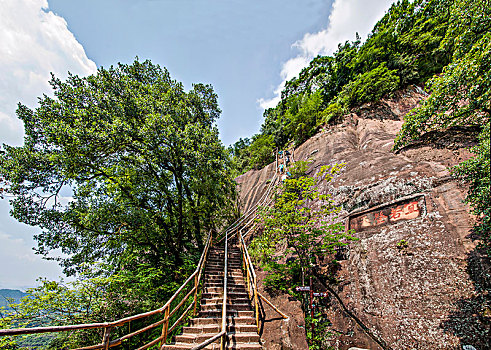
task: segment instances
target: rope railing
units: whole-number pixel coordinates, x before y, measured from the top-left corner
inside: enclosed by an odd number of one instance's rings
[[[166,303],[165,305],[160,308],[143,313],[110,322],[72,325],[28,328],[6,329],[0,329],[0,337],[5,336],[23,335],[45,333],[54,333],[78,330],[97,329],[104,329],[101,343],[95,345],[73,349],[74,350],[96,350],[101,349],[105,350],[120,345],[125,341],[137,335],[162,325],[162,330],[161,335],[140,347],[136,350],[143,350],[160,343],[160,350],[166,342],[169,334],[183,321],[193,307],[196,315],[197,297],[197,290],[198,290],[209,249],[212,243],[212,232],[210,231],[206,244],[197,267],[194,271]],[[110,338],[112,330],[116,327],[119,327],[133,321],[142,319],[161,314],[165,316],[160,320],[123,336],[117,339],[111,340]],[[189,304],[187,307],[172,325],[169,327],[170,319],[188,302]],[[172,307],[173,302],[177,301],[179,295],[190,285],[193,280],[194,284],[184,297],[178,301],[176,306]],[[193,300],[189,299],[193,294]]]

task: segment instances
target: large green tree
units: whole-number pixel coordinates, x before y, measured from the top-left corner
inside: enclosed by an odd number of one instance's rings
[[[129,269],[139,264],[166,269],[181,263],[201,249],[204,233],[215,227],[223,217],[222,209],[231,201],[235,188],[231,179],[227,153],[220,141],[215,123],[220,113],[216,95],[210,85],[195,84],[187,93],[180,82],[172,80],[167,70],[151,63],[136,60],[133,64],[101,69],[94,75],[84,78],[72,75],[64,82],[53,76],[50,83],[54,90],[54,98],[43,96],[34,111],[20,103],[16,113],[25,125],[25,141],[22,147],[3,146],[4,152],[0,156],[0,174],[8,183],[7,191],[11,194],[12,215],[21,222],[41,228],[36,236],[38,253],[46,256],[55,249],[61,249],[63,256],[57,258],[68,275],[82,271],[96,262],[110,271]]]

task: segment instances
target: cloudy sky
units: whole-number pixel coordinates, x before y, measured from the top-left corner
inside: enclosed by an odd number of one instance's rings
[[[284,82],[298,74],[314,56],[332,54],[340,42],[354,39],[356,31],[364,38],[389,7],[393,0],[248,0],[0,0],[0,144],[22,145],[23,127],[14,115],[18,101],[35,108],[38,96],[50,93],[49,80],[50,72],[64,79],[68,71],[83,76],[94,73],[99,66],[110,67],[118,62],[131,63],[136,56],[166,67],[173,78],[183,82],[187,89],[195,82],[211,83],[218,94],[222,115],[218,123],[222,140],[227,146],[242,137],[250,137],[260,129],[263,109],[275,105]],[[25,288],[36,284],[35,279],[40,276],[56,279],[61,273],[56,263],[43,260],[32,252],[34,243],[32,236],[36,229],[18,223],[9,217],[8,198],[0,201],[0,288]]]

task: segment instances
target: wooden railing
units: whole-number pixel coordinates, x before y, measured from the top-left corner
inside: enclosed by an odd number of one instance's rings
[[[244,240],[244,236],[246,236],[247,232],[243,235],[241,231],[238,231],[238,237],[239,247],[241,251],[242,255],[243,263],[243,269],[245,270],[246,278],[246,284],[249,298],[254,306],[255,315],[256,321],[256,325],[259,333],[260,329],[259,316],[259,306],[258,301],[260,297],[264,301],[270,306],[279,314],[285,319],[290,318],[282,312],[275,306],[264,296],[258,291],[257,279],[255,271],[254,266],[248,252],[247,246]]]
[[[102,342],[95,345],[73,349],[76,350],[92,350],[101,349],[105,350],[120,345],[125,341],[137,335],[162,325],[162,331],[160,336],[141,346],[136,350],[142,350],[147,349],[159,343],[159,349],[163,348],[169,334],[178,327],[192,309],[195,315],[198,299],[198,291],[206,261],[208,252],[212,242],[212,233],[210,232],[204,249],[197,267],[194,271],[167,302],[165,305],[158,309],[125,318],[111,322],[60,326],[10,329],[0,329],[0,337],[5,336],[22,335],[44,333],[62,332],[78,330],[97,329],[103,329],[103,333]],[[132,321],[139,320],[153,316],[163,314],[163,318],[149,325],[113,340],[110,339],[111,333],[115,327],[119,327]],[[185,310],[178,316],[177,313],[185,303],[189,303]],[[170,322],[176,314],[177,320],[170,325]],[[185,292],[187,292],[182,299],[177,298]],[[189,291],[186,289],[191,287]],[[178,303],[173,307],[174,303]]]
[[[158,309],[110,322],[46,327],[7,329],[0,329],[0,337],[7,336],[74,331],[78,330],[99,329],[103,330],[102,342],[98,344],[74,349],[72,350],[96,350],[101,349],[105,350],[119,345],[135,336],[162,325],[161,335],[136,349],[143,350],[159,344],[158,348],[162,350],[169,336],[185,319],[192,308],[195,316],[198,300],[198,292],[209,249],[212,244],[212,233],[210,232],[204,249],[196,269],[167,302],[164,306]],[[224,271],[221,327],[220,332],[192,348],[192,350],[199,350],[219,339],[221,350],[225,350],[226,344],[227,326],[228,270],[228,240],[237,235],[239,247],[241,251],[249,296],[254,306],[257,327],[259,332],[259,311],[258,298],[262,299],[284,318],[289,319],[257,290],[257,278],[243,237],[254,228],[249,229],[243,236],[240,230],[247,228],[258,216],[257,210],[259,206],[268,205],[273,201],[269,197],[278,178],[276,171],[268,186],[258,202],[237,220],[224,230],[223,236],[219,236],[217,243],[224,241]],[[158,316],[163,314],[163,318],[144,327],[116,339],[111,340],[111,334],[114,329],[133,321]],[[185,304],[189,304],[179,316],[177,313]],[[170,326],[172,318],[177,318]],[[183,298],[178,297],[186,292]]]

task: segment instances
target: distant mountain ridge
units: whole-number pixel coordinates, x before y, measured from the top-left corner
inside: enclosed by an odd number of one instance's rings
[[[28,295],[28,294],[21,291],[22,290],[10,289],[0,289],[0,307],[6,307],[8,310],[8,304],[10,303],[7,298],[11,298],[14,299],[14,303],[19,303],[22,298]]]

